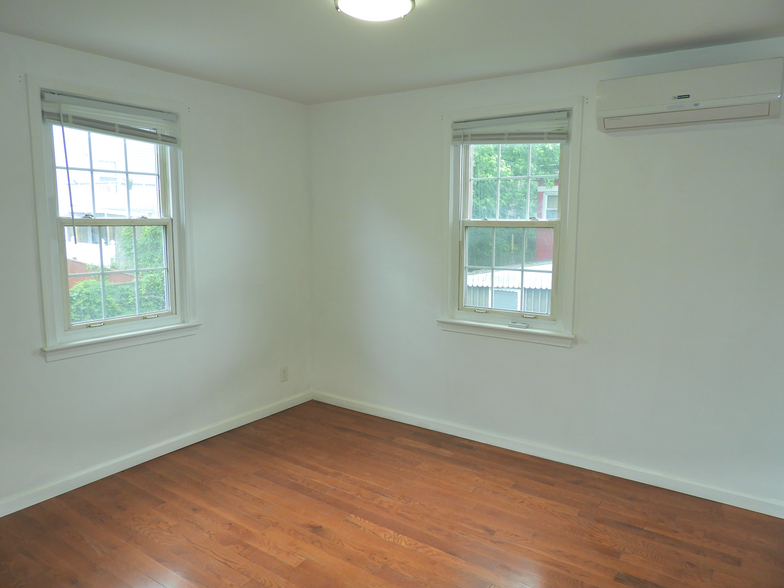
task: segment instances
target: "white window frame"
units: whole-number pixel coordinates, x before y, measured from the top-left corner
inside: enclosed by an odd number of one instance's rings
[[[63,226],[76,226],[120,224],[124,226],[140,224],[134,219],[111,220],[107,219],[61,219],[58,213],[52,130],[52,123],[43,121],[41,91],[54,91],[104,102],[176,113],[186,110],[179,104],[131,95],[120,95],[104,90],[76,85],[62,80],[38,78],[29,75],[27,79],[41,273],[41,289],[46,339],[41,351],[48,362],[194,334],[199,324],[194,315],[194,287],[189,232],[186,221],[180,146],[161,147],[158,154],[167,154],[160,166],[168,168],[168,186],[161,186],[162,214],[169,217],[153,222],[167,226],[167,251],[169,268],[170,312],[103,321],[102,325],[97,323],[70,324],[67,267]],[[181,127],[177,133],[181,140]]]
[[[444,152],[449,155],[445,162],[448,178],[445,182],[449,200],[448,265],[442,301],[442,314],[437,323],[446,331],[536,343],[562,347],[571,347],[576,339],[574,331],[574,305],[576,266],[577,221],[583,98],[579,97],[539,103],[508,106],[499,108],[476,109],[444,115]],[[561,165],[558,190],[559,200],[559,214],[554,245],[554,272],[551,316],[523,316],[523,312],[498,311],[478,312],[470,308],[461,308],[463,270],[462,263],[462,244],[464,227],[471,222],[464,220],[463,181],[461,174],[462,162],[460,146],[452,146],[452,124],[459,121],[485,119],[569,109],[571,118],[569,139],[561,146]],[[549,227],[553,221],[537,221],[532,226]]]

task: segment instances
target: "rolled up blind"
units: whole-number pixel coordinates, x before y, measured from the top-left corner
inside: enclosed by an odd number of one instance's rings
[[[570,128],[570,110],[561,110],[495,118],[459,121],[452,124],[452,144],[482,144],[564,142],[568,140]]]
[[[166,145],[175,145],[179,144],[178,133],[178,114],[97,100],[51,91],[42,91],[41,95],[43,119],[63,126],[115,135],[130,139]]]

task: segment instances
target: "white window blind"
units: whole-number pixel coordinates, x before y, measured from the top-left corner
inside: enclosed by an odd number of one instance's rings
[[[70,127],[123,137],[129,139],[167,145],[177,145],[179,141],[178,136],[178,116],[173,113],[102,101],[46,90],[41,92],[42,115],[44,120]]]
[[[457,121],[452,124],[452,143],[457,145],[462,144],[494,144],[564,142],[569,139],[570,125],[570,111],[566,110],[555,111],[477,120]]]

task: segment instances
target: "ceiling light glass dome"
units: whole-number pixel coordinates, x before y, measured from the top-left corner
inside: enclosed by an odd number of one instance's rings
[[[415,5],[415,0],[335,0],[335,6],[338,11],[358,19],[377,22],[391,20],[404,17],[414,9]]]

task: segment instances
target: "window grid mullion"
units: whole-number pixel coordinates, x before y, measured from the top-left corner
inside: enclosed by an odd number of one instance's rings
[[[491,264],[490,287],[490,293],[489,308],[494,308],[494,303],[495,291],[494,287],[495,283],[495,268],[496,246],[496,230],[494,227],[492,230],[492,247],[491,251],[492,253]]]
[[[137,242],[136,233],[136,227],[131,228],[133,248],[134,268],[134,281],[135,301],[136,315],[140,315],[139,290],[139,283],[138,260]]]
[[[171,187],[168,182],[171,172],[168,157],[168,148],[160,144],[156,151],[156,156],[155,160],[156,168],[158,192],[158,208],[160,216],[170,216],[170,199],[163,196],[170,193]]]
[[[526,202],[528,210],[527,218],[531,218],[531,213],[530,215],[531,207],[531,201],[532,184],[533,180],[532,175],[532,159],[533,145],[529,145],[528,154],[528,160],[527,173],[528,177],[527,186]],[[537,217],[538,209],[538,202],[534,212],[534,217]]]
[[[88,133],[88,153],[90,169],[91,194],[92,202],[92,214],[94,217],[96,213],[95,190],[95,173],[92,168],[93,167],[92,144],[92,133]]]
[[[176,299],[172,300],[172,293],[170,287],[170,279],[174,278],[170,268],[175,267],[173,258],[174,250],[172,245],[173,241],[173,223],[172,225],[168,225],[164,228],[165,236],[165,245],[166,249],[164,258],[167,266],[164,270],[165,282],[165,305],[169,310],[173,310],[177,302]]]
[[[106,309],[106,299],[105,282],[106,278],[104,274],[103,251],[101,234],[102,232],[100,227],[98,231],[99,235],[99,266],[101,286],[102,312],[102,320],[105,320],[107,316]],[[108,234],[107,239],[108,241]]]
[[[126,187],[127,216],[130,218],[131,214],[130,193],[130,186],[129,169],[127,151],[127,139],[123,139],[124,159],[125,165]]]
[[[501,183],[500,185],[501,178],[500,174],[501,170],[501,146],[499,143],[497,154],[497,167],[496,184],[497,188],[496,201],[496,213],[495,218],[498,219],[500,218],[500,197]]]

